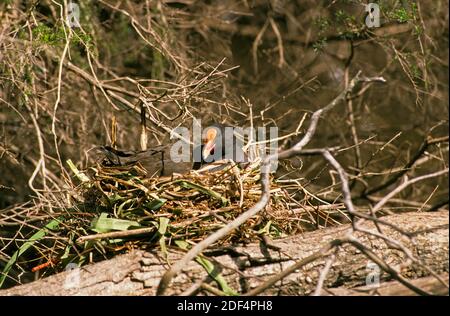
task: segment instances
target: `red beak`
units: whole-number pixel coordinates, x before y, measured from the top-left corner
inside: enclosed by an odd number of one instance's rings
[[[212,153],[215,147],[215,143],[214,140],[209,140],[205,145],[202,154],[204,160]]]
[[[206,142],[203,149],[202,156],[204,160],[213,153],[215,146],[215,140],[217,135],[217,131],[215,128],[211,128],[207,130],[206,135]]]

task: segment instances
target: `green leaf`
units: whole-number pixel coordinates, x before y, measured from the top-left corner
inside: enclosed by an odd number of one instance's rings
[[[123,217],[120,215],[123,215],[125,206],[130,205],[128,204],[132,205],[135,201],[134,197],[133,199],[128,199],[124,201],[124,202],[120,204],[118,208],[117,215],[119,217]],[[125,210],[129,210],[131,209],[127,209]]]
[[[165,236],[161,236],[159,240],[160,247],[163,254],[166,260],[167,260],[168,256],[168,253],[166,245],[166,238]]]
[[[68,235],[69,240],[63,254],[60,258],[60,260],[63,260],[69,258],[70,252],[73,246],[74,232],[70,232]]]
[[[49,230],[53,230],[57,228],[62,218],[52,219],[48,224],[33,235],[14,253],[8,262],[3,270],[2,274],[0,277],[0,288],[1,288],[10,270],[20,256],[28,250],[34,243],[42,238],[47,234]]]
[[[161,199],[154,199],[144,204],[144,208],[145,207],[151,210],[157,210],[163,206],[165,204],[167,200],[163,198],[159,198]]]
[[[80,172],[73,162],[69,159],[65,162],[67,163],[69,167],[76,176],[81,182],[89,182],[90,180],[88,176],[82,172]]]
[[[158,234],[161,236],[159,240],[159,245],[160,243],[161,250],[165,256],[166,260],[168,258],[168,254],[166,244],[165,242],[166,238],[164,235],[166,234],[168,226],[170,220],[169,219],[165,217],[160,217],[159,220]]]
[[[181,186],[185,188],[188,188],[197,190],[212,197],[221,201],[223,207],[229,204],[229,200],[224,197],[219,193],[200,185],[184,180],[177,180],[179,181],[175,181],[175,183],[179,182]]]
[[[175,243],[177,246],[183,250],[188,250],[189,248],[189,244],[183,240],[176,240]]]
[[[204,257],[202,256],[197,256],[195,260],[201,265],[202,265],[207,272],[210,276],[210,277],[214,279],[220,287],[223,292],[228,295],[236,296],[239,294],[238,293],[234,291],[231,287],[229,287],[226,281],[222,275],[216,270],[213,263]]]
[[[195,258],[196,262],[200,264],[207,272],[210,277],[214,279],[221,289],[226,295],[235,296],[240,295],[232,289],[227,283],[223,276],[215,269],[214,264],[203,256],[200,255]],[[176,240],[175,244],[182,249],[187,251],[189,249],[189,245],[187,242],[180,240]]]
[[[108,218],[108,213],[102,213],[99,217],[93,220],[91,224],[91,230],[92,230],[98,233],[103,233],[113,231],[124,231],[128,230],[132,228],[141,227],[141,226],[138,222],[134,221],[120,219],[112,218]]]
[[[269,235],[270,233],[270,229],[272,222],[273,221],[269,221],[264,227],[257,231],[258,234],[262,234]]]
[[[125,239],[121,238],[117,238],[113,239],[108,239],[107,242],[109,244],[119,244],[125,241]]]
[[[108,197],[109,203],[114,204],[119,201],[125,200],[127,198],[120,195],[121,194],[114,193],[109,196]]]
[[[160,235],[164,235],[166,233],[169,221],[171,221],[168,218],[164,217],[160,217],[159,219],[159,223],[158,232]]]

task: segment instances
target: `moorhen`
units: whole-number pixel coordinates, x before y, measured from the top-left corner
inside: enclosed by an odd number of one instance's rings
[[[188,161],[176,162],[172,160],[170,154],[171,144],[165,145],[160,145],[144,151],[125,151],[117,150],[109,146],[102,146],[97,148],[107,161],[108,165],[117,166],[130,165],[138,162],[146,169],[149,177],[156,176],[169,176],[175,173],[183,174],[192,170],[197,170],[213,162],[217,162],[224,159],[231,159],[238,163],[242,163],[247,162],[247,158],[238,141],[232,132],[232,129],[226,131],[227,126],[215,123],[205,129],[205,135],[200,146],[195,147],[193,153]],[[233,153],[231,150],[230,143],[235,149]],[[221,169],[216,167],[213,171]]]
[[[170,145],[160,145],[144,151],[127,151],[117,150],[109,146],[96,147],[103,154],[107,164],[113,166],[119,166],[130,165],[138,162],[146,169],[149,177],[158,176],[169,176],[175,173],[185,173],[191,170],[193,165],[192,161],[190,160],[186,162],[174,162],[170,156]],[[102,161],[105,165],[105,160]]]

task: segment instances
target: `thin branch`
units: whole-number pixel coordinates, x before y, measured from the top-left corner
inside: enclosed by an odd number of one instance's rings
[[[370,195],[386,188],[393,184],[413,167],[418,159],[423,155],[430,145],[439,143],[444,142],[448,142],[449,138],[448,135],[444,137],[436,138],[437,139],[427,138],[425,139],[416,153],[404,166],[401,171],[397,173],[385,182],[376,187],[371,189],[368,191],[362,193],[361,197]]]
[[[373,207],[373,211],[376,212],[381,209],[382,206],[388,202],[390,198],[391,198],[410,185],[420,181],[425,180],[431,178],[440,176],[449,172],[449,168],[445,168],[447,169],[442,170],[429,174],[428,174],[411,179],[409,180],[405,175],[405,181],[400,185],[385,196]]]
[[[313,254],[307,257],[292,265],[288,268],[266,281],[262,284],[256,288],[244,294],[244,296],[255,296],[261,293],[268,288],[272,286],[277,282],[309,263],[310,263],[327,255],[328,252],[335,247],[342,244],[341,240],[336,239],[326,245],[320,250]]]
[[[324,267],[321,272],[315,291],[313,294],[313,296],[320,296],[323,286],[325,280],[333,263],[335,262],[336,257],[337,256],[333,253],[327,260]]]

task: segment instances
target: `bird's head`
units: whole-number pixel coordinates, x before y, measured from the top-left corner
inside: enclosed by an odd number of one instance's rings
[[[214,154],[214,152],[216,145],[216,141],[219,133],[217,129],[214,127],[210,127],[206,129],[206,131],[205,136],[202,141],[203,144],[202,157],[205,161],[210,155]]]

